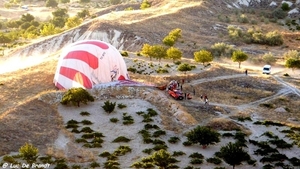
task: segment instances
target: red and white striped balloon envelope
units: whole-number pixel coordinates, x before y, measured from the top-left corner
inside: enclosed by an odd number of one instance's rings
[[[119,51],[113,46],[105,42],[97,40],[81,40],[83,41],[78,41],[64,48],[60,56],[56,71],[54,78],[54,83],[57,88],[62,89],[69,89],[75,87],[82,87],[86,89],[91,89],[94,85],[104,83],[115,81],[124,80],[128,80],[130,79],[127,71],[127,67],[123,58]]]

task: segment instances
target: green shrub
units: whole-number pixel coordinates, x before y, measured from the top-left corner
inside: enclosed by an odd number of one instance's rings
[[[134,118],[133,120],[132,116],[126,114],[128,113],[123,113],[123,124],[126,125],[133,124],[134,122]]]
[[[95,131],[93,130],[89,127],[83,127],[81,130],[81,132],[87,133],[91,133]]]
[[[108,99],[105,103],[104,101],[104,105],[101,107],[106,111],[104,112],[110,113],[114,111],[116,104],[116,102],[110,102]]]
[[[128,52],[126,51],[122,51],[121,54],[122,56],[127,57],[129,56]]]
[[[117,118],[112,118],[109,120],[113,123],[116,123],[120,120]]]
[[[198,143],[204,147],[208,146],[207,145],[216,143],[220,142],[220,134],[216,131],[213,129],[209,127],[203,126],[198,126],[192,130],[189,132],[188,132],[186,136],[191,143],[196,144]]]
[[[15,159],[14,157],[7,155],[5,155],[2,160],[5,162],[13,164],[17,164],[18,163]]]
[[[111,142],[128,142],[131,140],[129,139],[124,136],[120,136],[118,137]]]
[[[85,139],[81,138],[77,139],[74,141],[77,143],[87,143],[89,142]]]
[[[130,68],[127,68],[127,71],[134,73],[138,72],[137,71],[137,69],[132,67],[128,67]]]
[[[71,169],[81,169],[81,166],[79,165],[73,165],[72,164]]]
[[[141,152],[148,154],[151,154],[153,150],[154,149],[149,149],[151,148],[147,149],[145,149]]]
[[[283,76],[288,77],[289,75],[290,74],[287,73],[283,74]]]
[[[102,152],[99,156],[102,157],[109,157],[111,154],[107,151]]]
[[[60,103],[64,105],[66,105],[70,103],[74,104],[72,105],[78,105],[76,106],[80,107],[80,103],[88,104],[86,103],[89,101],[93,102],[94,100],[93,96],[90,95],[85,89],[81,88],[71,88],[64,94]]]
[[[146,130],[151,129],[158,129],[160,128],[156,125],[155,124],[153,125],[147,123],[147,124],[144,125],[144,127]]]
[[[29,163],[31,163],[35,162],[38,156],[38,152],[39,152],[38,148],[34,147],[33,145],[29,143],[25,143],[21,148],[20,146],[19,152],[20,156]]]
[[[178,137],[170,137],[170,139],[168,139],[168,142],[174,144],[178,142],[179,140],[180,142],[180,138]]]
[[[87,120],[82,120],[81,123],[85,125],[92,125],[93,123],[91,121]]]
[[[79,114],[82,116],[89,116],[91,114],[88,112],[84,111]]]
[[[124,104],[121,103],[116,106],[121,109],[128,107]]]
[[[96,162],[92,162],[90,165],[91,169],[92,168],[100,167],[100,164]]]
[[[174,151],[172,156],[180,156],[185,155],[187,154],[182,151]]]
[[[192,153],[189,157],[190,158],[197,158],[202,159],[205,157],[203,155],[197,152],[196,153]]]
[[[125,155],[126,153],[131,152],[131,148],[128,146],[119,146],[117,150],[114,151],[114,155],[119,156]]]
[[[210,163],[216,164],[217,165],[222,163],[222,160],[216,157],[211,157],[213,158],[208,158],[206,161]]]
[[[182,143],[184,144],[182,145],[187,146],[191,146],[193,143],[189,141],[186,141]]]
[[[190,160],[190,164],[202,164],[203,162],[203,160],[198,158],[194,158]]]
[[[158,130],[153,133],[153,137],[158,137],[162,135],[166,135],[166,132],[162,130]]]

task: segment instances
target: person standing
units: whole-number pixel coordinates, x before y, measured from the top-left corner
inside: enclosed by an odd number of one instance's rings
[[[247,77],[248,73],[247,68],[245,71],[245,74]]]
[[[205,104],[210,104],[208,102],[208,98],[206,96],[205,100]]]

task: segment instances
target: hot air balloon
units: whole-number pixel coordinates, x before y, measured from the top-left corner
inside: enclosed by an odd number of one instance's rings
[[[105,42],[97,40],[81,40],[83,41],[78,41],[64,48],[61,52],[56,71],[54,78],[54,83],[57,88],[62,89],[69,89],[75,87],[81,87],[87,89],[91,89],[95,85],[103,83],[111,82],[115,81],[130,80],[125,62],[122,56],[118,50],[113,46]]]

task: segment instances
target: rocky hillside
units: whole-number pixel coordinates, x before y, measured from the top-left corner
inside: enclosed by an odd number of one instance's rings
[[[20,57],[37,56],[42,58],[51,56],[53,54],[58,52],[65,46],[78,40],[85,39],[96,39],[106,41],[112,44],[120,50],[123,50],[135,52],[139,51],[144,43],[155,44],[161,44],[163,37],[167,35],[169,31],[175,28],[182,28],[182,39],[175,45],[184,52],[185,57],[193,57],[193,52],[204,47],[209,47],[217,42],[224,42],[242,47],[245,51],[249,51],[253,53],[264,53],[273,50],[278,53],[282,51],[281,47],[267,49],[263,46],[247,45],[240,43],[236,44],[227,39],[227,27],[230,25],[239,25],[243,30],[252,27],[260,28],[264,31],[277,30],[288,35],[295,34],[286,28],[276,23],[266,22],[261,21],[262,13],[280,7],[283,1],[279,0],[274,1],[266,0],[225,0],[195,1],[185,0],[175,1],[165,0],[161,1],[157,0],[150,0],[152,7],[145,10],[139,10],[140,3],[126,3],[99,10],[96,14],[98,17],[87,20],[80,26],[57,35],[43,39],[20,49],[9,54],[10,57]],[[249,17],[254,24],[249,23],[247,24],[237,22],[237,17],[241,12]],[[299,5],[299,1],[292,1],[290,7],[296,9]],[[297,40],[294,44],[288,44],[289,48],[297,47]],[[129,7],[135,8],[129,12],[123,10]],[[224,22],[223,18],[230,18],[231,22]],[[286,43],[291,43],[293,39],[286,41]]]

